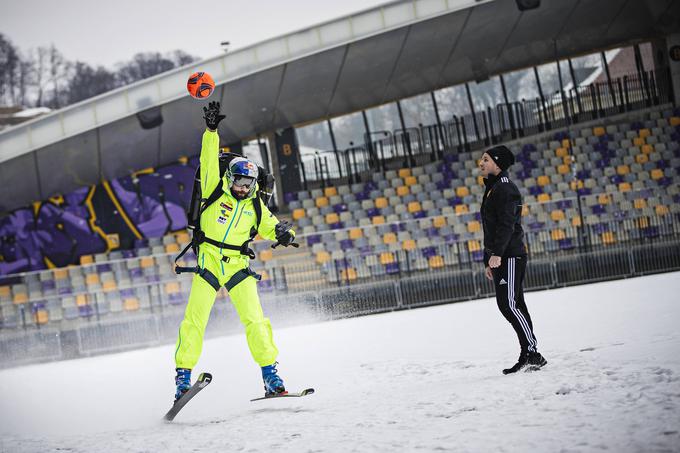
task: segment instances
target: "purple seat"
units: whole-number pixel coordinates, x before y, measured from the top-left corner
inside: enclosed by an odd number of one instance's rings
[[[368,217],[374,217],[380,215],[380,210],[381,209],[373,207],[375,208],[370,208],[366,210],[366,213]]]
[[[436,183],[436,186],[437,190],[442,191],[448,188],[449,188],[449,182],[445,180],[441,180]]]
[[[369,256],[374,254],[372,246],[368,245],[364,246],[359,248],[360,254],[363,257]]]
[[[484,253],[482,250],[479,250],[472,252],[472,260],[476,262],[482,262],[484,259]]]
[[[657,181],[657,183],[659,186],[663,186],[665,187],[670,185],[671,183],[672,185],[672,179],[668,177],[664,176]]]
[[[406,229],[406,223],[402,222],[397,222],[399,223],[393,223],[389,225],[390,227],[390,231],[396,234],[397,233],[401,231],[405,231]]]
[[[577,194],[580,196],[583,196],[590,195],[592,191],[590,190],[592,189],[584,187],[577,190]]]
[[[458,234],[454,233],[446,235],[445,234],[444,239],[446,244],[449,245],[456,243],[459,239],[460,236]]]
[[[51,290],[55,289],[56,285],[54,280],[49,280],[41,282],[41,287],[43,291]]]
[[[638,121],[633,121],[630,126],[631,130],[637,131],[643,128],[645,128],[644,127],[643,123]]]
[[[366,193],[370,193],[370,191],[375,190],[377,189],[377,185],[374,181],[370,181],[365,184],[364,189],[363,191]]]
[[[543,229],[545,225],[543,222],[533,222],[527,225],[533,231],[535,231]]]
[[[590,170],[579,170],[576,175],[577,179],[584,180],[588,178],[590,178],[591,173]]]
[[[644,237],[649,238],[655,238],[659,236],[659,231],[658,227],[654,226],[650,226],[650,227],[645,228],[642,230],[643,234]]]
[[[307,237],[307,245],[311,247],[312,246],[317,243],[320,243],[322,239],[321,235],[319,234],[312,234]]]
[[[298,194],[295,192],[288,192],[284,193],[284,199],[285,203],[289,203],[292,201],[296,201],[298,198]]]
[[[527,153],[529,153],[537,150],[535,144],[524,144],[522,148],[522,152]]]
[[[122,253],[123,258],[126,259],[136,257],[136,252],[135,254],[134,250],[129,250],[123,250]]]
[[[96,266],[96,270],[98,273],[109,272],[111,271],[111,267],[110,264],[106,263],[102,264],[97,264]]]
[[[601,234],[606,232],[609,231],[608,225],[605,223],[599,223],[592,225],[592,227],[593,231],[597,234]]]
[[[444,155],[444,161],[448,163],[458,162],[459,160],[459,158],[458,154],[449,153]]]
[[[425,218],[426,216],[426,212],[422,211],[417,211],[413,213],[413,218],[416,219]]]
[[[565,210],[571,208],[573,205],[572,200],[558,200],[556,203],[557,208],[563,210]]]
[[[352,239],[344,239],[339,242],[339,244],[340,246],[343,251],[350,249],[354,247],[354,244]]]
[[[155,283],[159,281],[160,281],[160,279],[159,275],[155,274],[150,275],[146,276],[146,281],[150,283]]]
[[[393,262],[385,265],[385,270],[387,274],[392,274],[399,273],[399,265],[397,262]]]
[[[573,249],[574,245],[571,238],[566,238],[558,240],[559,248],[562,250],[566,250]]]
[[[482,221],[481,212],[477,211],[473,213],[473,218],[479,222],[481,222]]]
[[[657,168],[661,169],[665,169],[669,167],[669,163],[665,160],[661,159],[662,160],[657,161]]]
[[[369,194],[365,192],[360,192],[355,195],[355,200],[358,201],[362,201],[370,198],[370,194]]]
[[[628,215],[627,211],[623,211],[619,210],[614,212],[614,218],[619,219],[619,220],[624,219],[628,217]]]
[[[67,295],[72,294],[72,288],[70,287],[62,287],[58,289],[57,293],[60,295]]]
[[[598,204],[593,206],[592,207],[591,209],[593,214],[600,215],[606,213],[606,207],[602,205]]]
[[[610,177],[610,181],[614,184],[618,184],[617,185],[621,183],[625,180],[623,176],[618,174]]]
[[[129,273],[130,277],[135,278],[141,277],[143,274],[143,272],[141,268],[137,267],[137,268],[130,269]]]
[[[460,204],[462,204],[462,200],[460,197],[456,196],[453,197],[448,200],[448,204],[452,207],[454,207]]]
[[[331,224],[330,223],[330,228],[333,230],[339,229],[343,229],[344,227],[344,223],[342,222],[336,222]]]
[[[534,196],[538,196],[539,194],[543,193],[543,188],[540,186],[531,186],[533,187],[529,187],[529,193]]]
[[[437,165],[437,171],[441,173],[443,173],[449,171],[450,171],[450,167],[448,163],[444,162],[443,162]]]
[[[596,161],[596,167],[602,169],[606,168],[610,166],[610,160],[607,158],[602,158]]]
[[[424,257],[428,259],[431,257],[437,255],[435,247],[426,247],[422,249],[422,253]]]
[[[78,307],[79,316],[82,317],[91,317],[94,313],[93,307],[90,305],[83,305]]]
[[[337,204],[333,206],[333,211],[338,214],[339,214],[348,210],[347,205],[343,203],[339,204]]]
[[[126,289],[122,289],[119,291],[121,298],[125,298],[134,297],[136,296],[135,291],[134,289],[130,288],[124,288]]]

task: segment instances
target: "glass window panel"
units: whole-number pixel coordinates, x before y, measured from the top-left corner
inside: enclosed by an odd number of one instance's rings
[[[399,118],[398,109],[396,103],[391,103],[367,110],[366,111],[369,127],[373,135],[381,131],[389,131],[391,132],[397,129],[401,129],[401,124]]]
[[[492,107],[493,108],[500,103],[504,103],[504,99],[499,77],[495,76],[481,83],[470,83],[470,91],[474,107],[477,112],[484,110],[488,107]]]
[[[333,148],[328,127],[325,121],[324,121],[297,128],[296,132],[301,154],[312,153],[316,151],[332,150]]]
[[[404,121],[407,128],[414,127],[424,126],[436,124],[436,117],[432,100],[431,95],[428,93],[405,99],[401,101],[402,111],[404,117]]]
[[[364,140],[363,136],[365,131],[361,112],[357,112],[350,114],[335,118],[331,120],[337,145],[339,150],[363,144]]]
[[[469,105],[464,85],[458,85],[437,90],[435,93],[435,97],[437,101],[440,118],[442,122],[452,119],[454,115],[459,117],[470,113]]]

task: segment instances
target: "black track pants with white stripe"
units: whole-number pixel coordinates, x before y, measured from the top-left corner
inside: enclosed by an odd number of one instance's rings
[[[523,292],[523,283],[526,267],[526,257],[515,257],[511,258],[502,258],[500,267],[492,270],[498,307],[505,318],[510,322],[518,337],[522,352],[531,351],[537,351],[537,343],[529,313],[525,303]]]

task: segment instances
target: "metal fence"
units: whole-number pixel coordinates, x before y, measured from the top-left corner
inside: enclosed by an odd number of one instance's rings
[[[667,69],[656,71],[644,72],[640,75],[627,75],[608,82],[597,82],[590,85],[556,92],[552,95],[510,103],[502,103],[484,110],[461,116],[454,115],[452,119],[436,124],[389,131],[373,131],[365,136],[364,143],[354,145],[346,150],[328,151],[319,151],[311,155],[302,156],[302,179],[305,187],[316,181],[323,187],[342,181],[350,184],[361,181],[362,177],[376,171],[385,171],[389,168],[409,168],[441,158],[445,152],[463,152],[539,133],[565,128],[570,125],[594,120],[672,102],[669,73]]]

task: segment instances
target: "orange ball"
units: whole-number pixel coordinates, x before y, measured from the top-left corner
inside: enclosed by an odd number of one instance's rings
[[[213,92],[215,87],[215,83],[211,75],[206,72],[196,72],[190,76],[187,82],[187,89],[192,97],[199,99],[208,98]]]

